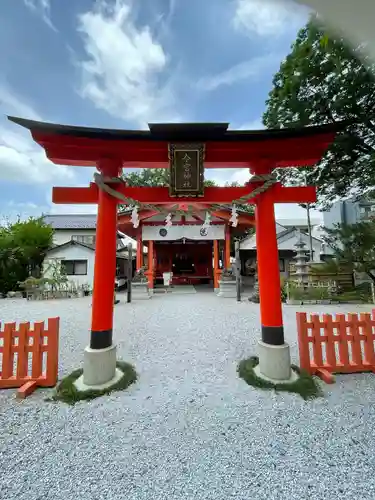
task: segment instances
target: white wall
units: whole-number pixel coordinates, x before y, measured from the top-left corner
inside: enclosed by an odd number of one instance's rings
[[[95,236],[97,230],[93,229],[76,229],[62,230],[56,229],[54,230],[53,239],[53,244],[57,245],[61,245],[71,240],[73,235],[90,236]]]
[[[168,228],[165,228],[165,224],[160,226],[142,226],[142,239],[145,241],[149,240],[164,241],[178,240],[184,238],[195,240],[225,240],[225,230],[224,225],[211,225],[207,227],[206,235],[200,233],[202,226],[198,225],[175,225]],[[160,229],[166,229],[167,231],[167,235],[163,237],[159,234]]]
[[[59,261],[64,260],[87,260],[87,275],[80,275],[68,276],[69,281],[73,281],[77,285],[89,284],[91,288],[93,286],[94,266],[94,262],[95,252],[87,248],[77,245],[71,245],[60,248],[53,249],[48,253],[44,262],[45,277],[48,277],[48,272],[46,272],[51,259],[54,259]]]

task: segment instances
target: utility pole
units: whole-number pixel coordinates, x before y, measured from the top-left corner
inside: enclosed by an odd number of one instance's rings
[[[308,227],[309,243],[310,261],[313,261],[313,249],[312,232],[310,214],[310,205],[308,202],[307,207],[307,217]]]
[[[128,243],[128,256],[127,277],[127,303],[131,303],[132,293],[131,285],[132,283],[132,270],[133,272],[132,263],[132,243]]]
[[[307,215],[308,231],[309,241],[309,245],[310,261],[313,261],[313,249],[312,230],[311,226],[310,209],[310,205],[308,202],[306,205]],[[307,174],[305,177],[305,182],[307,186]]]
[[[240,243],[237,239],[235,242],[235,258],[236,278],[236,286],[237,298],[237,302],[241,302],[241,290],[240,273],[241,269],[240,252]]]

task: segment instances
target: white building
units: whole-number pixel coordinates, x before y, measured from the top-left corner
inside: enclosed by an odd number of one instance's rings
[[[54,229],[53,240],[53,245],[47,254],[43,266],[43,273],[45,277],[51,277],[56,262],[63,265],[69,281],[74,282],[77,286],[88,285],[91,289],[93,285],[95,250],[96,226],[96,220],[97,216],[94,214],[69,214],[67,215],[47,215],[43,217],[45,223],[49,225]],[[135,258],[136,246],[136,241],[119,232],[118,234],[117,271],[117,276],[125,276],[128,259],[127,244],[131,243],[134,250],[133,259]]]
[[[296,249],[296,244],[300,239],[300,235],[306,246],[306,251],[309,251],[310,245],[307,221],[304,219],[286,219],[276,222],[276,229],[279,254],[279,261],[280,275],[287,278],[289,274],[289,266],[295,255]],[[245,276],[249,274],[248,270],[256,265],[256,234],[254,233],[240,242],[240,250],[242,273]],[[313,261],[319,262],[324,249],[324,243],[319,234],[319,228],[321,223],[320,219],[311,218],[312,236]]]

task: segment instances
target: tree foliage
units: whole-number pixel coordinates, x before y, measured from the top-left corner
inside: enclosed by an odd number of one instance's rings
[[[151,168],[147,169],[142,169],[138,172],[130,172],[123,175],[123,178],[129,186],[136,187],[144,186],[145,187],[160,187],[169,185],[169,170],[164,168]],[[205,179],[204,183],[205,187],[215,186],[217,184],[211,180]]]
[[[18,284],[26,279],[31,272],[41,268],[45,256],[52,243],[53,229],[44,223],[43,219],[39,218],[30,218],[26,221],[17,220],[15,223],[9,223],[0,228],[0,294],[5,294],[9,291],[18,290]]]
[[[168,173],[166,169],[159,169],[151,168],[149,169],[143,169],[139,171],[133,172],[129,172],[123,175],[123,178],[126,182],[128,186],[134,187],[138,187],[142,186],[147,187],[153,187],[164,186],[168,185]]]
[[[342,224],[338,224],[332,229],[325,228],[326,233],[325,240],[328,245],[333,249],[335,257],[338,263],[348,265],[353,269],[362,273],[366,273],[375,283],[375,221],[364,221],[352,225]]]
[[[263,123],[269,128],[276,128],[324,124],[346,120],[350,122],[346,130],[338,136],[323,159],[315,167],[295,169],[294,168],[280,169],[278,175],[285,182],[291,184],[304,184],[306,174],[308,183],[318,185],[319,200],[324,206],[338,196],[342,197],[351,194],[361,194],[369,189],[375,189],[375,97],[374,68],[362,53],[361,61],[358,56],[361,47],[353,52],[342,39],[333,39],[316,19],[311,19],[299,33],[290,53],[281,64],[280,69],[273,77],[273,88],[266,103],[267,109],[263,116]]]

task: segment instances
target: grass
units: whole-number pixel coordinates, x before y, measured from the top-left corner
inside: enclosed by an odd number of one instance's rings
[[[83,368],[74,371],[66,377],[62,379],[56,388],[54,395],[50,398],[46,399],[46,401],[62,401],[73,406],[76,402],[84,400],[91,400],[98,397],[109,394],[114,391],[126,390],[129,386],[137,380],[137,375],[133,366],[128,363],[121,361],[117,361],[116,365],[118,369],[122,371],[123,375],[117,383],[108,388],[100,390],[78,391],[74,384],[74,382],[83,374]]]
[[[298,374],[298,378],[296,381],[288,383],[275,383],[262,379],[255,374],[254,369],[259,363],[259,358],[254,356],[241,361],[238,366],[237,371],[240,377],[248,384],[259,389],[289,392],[296,393],[300,395],[305,400],[316,398],[322,396],[323,393],[318,381],[305,371],[294,365],[292,365],[292,370]]]

